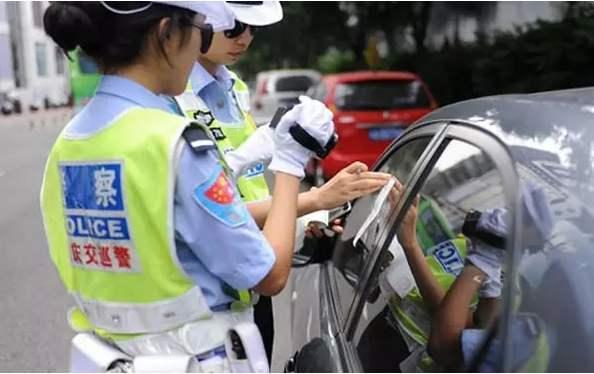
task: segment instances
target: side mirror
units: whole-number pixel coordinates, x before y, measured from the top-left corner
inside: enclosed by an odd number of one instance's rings
[[[304,373],[322,373],[337,372],[336,365],[328,345],[322,338],[316,337],[304,346],[290,359],[286,363],[284,370],[287,373],[291,372]]]

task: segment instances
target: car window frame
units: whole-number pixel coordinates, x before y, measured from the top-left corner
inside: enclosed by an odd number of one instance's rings
[[[403,135],[395,140],[378,159],[372,168],[373,170],[377,170],[389,160],[394,153],[413,140],[431,136],[429,143],[413,167],[407,181],[401,181],[405,187],[404,192],[404,197],[408,196],[409,192],[406,186],[413,185],[419,176],[419,171],[424,169],[442,142],[448,124],[440,120],[426,125],[415,126],[406,131]],[[379,250],[374,251],[366,261],[364,265],[362,275],[351,304],[343,326],[347,339],[351,340],[354,335],[354,330],[349,326],[355,326],[362,309],[364,305],[361,301],[368,285],[369,278],[375,264],[379,262],[380,256],[385,238],[386,228],[392,225],[394,217],[401,209],[402,200],[394,210],[389,219],[390,224],[378,235]]]
[[[415,166],[415,170],[405,185],[404,196],[392,215],[388,224],[380,236],[380,248],[374,255],[373,261],[368,261],[361,283],[364,284],[358,289],[350,309],[347,323],[344,327],[346,341],[348,345],[354,346],[353,339],[366,301],[371,291],[372,279],[379,275],[379,267],[388,250],[388,245],[393,239],[406,211],[412,202],[414,197],[423,186],[433,168],[440,158],[449,143],[454,140],[459,140],[476,147],[486,154],[493,162],[497,170],[501,173],[503,193],[506,204],[512,208],[510,227],[510,239],[507,243],[506,254],[506,260],[509,270],[509,279],[513,279],[517,276],[516,265],[520,259],[520,251],[511,250],[519,246],[519,239],[520,221],[517,216],[519,211],[520,202],[519,187],[520,180],[515,167],[515,162],[508,147],[498,136],[482,127],[471,122],[457,119],[435,120],[418,124],[406,134],[411,135],[422,128],[436,123],[444,125],[439,142],[428,146],[423,155],[432,147],[429,158],[421,157]],[[497,327],[501,332],[503,341],[508,342],[511,332],[509,323],[511,310],[504,308],[500,318],[501,324]],[[405,143],[397,139],[373,167],[374,171],[383,165],[395,151]],[[511,282],[505,282],[502,294],[502,305],[509,305],[513,296]],[[505,344],[502,353],[504,371],[510,371],[511,344]],[[480,345],[487,343],[486,338]],[[422,164],[423,168],[419,169]]]
[[[356,349],[346,336],[346,326],[348,326],[348,316],[352,309],[358,294],[364,289],[359,285],[355,290],[355,295],[349,307],[349,313],[345,317],[340,306],[338,287],[335,277],[340,270],[334,266],[331,260],[321,265],[320,271],[321,283],[321,308],[322,313],[320,321],[322,331],[335,340],[336,346],[332,350],[334,355],[338,356],[340,368],[344,371],[362,372],[362,366]],[[390,158],[392,154],[410,142],[422,138],[430,138],[429,143],[413,167],[412,176],[418,165],[432,153],[434,144],[439,144],[441,138],[435,138],[445,131],[446,123],[437,121],[422,127],[409,128],[382,153],[373,168],[374,169],[380,166]],[[365,264],[365,268],[369,267],[370,260],[368,259]],[[326,304],[327,308],[322,307]]]

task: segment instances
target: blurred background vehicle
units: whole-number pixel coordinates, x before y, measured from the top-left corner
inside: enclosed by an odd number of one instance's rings
[[[98,65],[79,49],[78,48],[75,52],[71,53],[71,59],[69,63],[70,72],[71,104],[76,108],[80,108],[86,104],[94,94],[101,76],[98,70]]]
[[[298,102],[298,97],[303,94],[312,86],[318,83],[321,78],[321,74],[315,70],[307,69],[292,69],[290,70],[277,70],[263,71],[257,74],[256,78],[255,89],[252,93],[251,104],[251,111],[257,123],[268,121],[272,117],[279,106],[291,107]]]
[[[323,161],[315,160],[308,165],[307,172],[308,179],[315,185],[321,184],[326,179],[331,177],[344,167],[355,161],[361,161],[371,167],[382,151],[412,123],[436,108],[437,104],[429,89],[419,76],[409,72],[391,71],[359,71],[361,72],[344,73],[324,76],[320,83],[310,89],[308,95],[325,103],[334,112],[334,120],[340,141],[334,150]]]
[[[14,105],[12,101],[10,100],[7,92],[0,92],[0,110],[2,114],[7,115],[13,113],[14,109]]]

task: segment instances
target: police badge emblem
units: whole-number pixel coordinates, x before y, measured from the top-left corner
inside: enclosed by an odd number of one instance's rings
[[[209,126],[213,123],[214,119],[213,115],[209,112],[206,112],[198,110],[199,111],[194,112],[193,116],[196,121],[201,125],[205,126]]]

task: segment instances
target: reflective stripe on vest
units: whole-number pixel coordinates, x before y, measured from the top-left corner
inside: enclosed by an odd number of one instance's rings
[[[401,331],[406,336],[405,340],[411,352],[419,346],[426,346],[430,330],[431,317],[425,308],[422,296],[416,287],[403,298],[394,293],[389,298],[389,305]],[[444,290],[448,290],[462,270],[467,252],[466,237],[460,236],[457,238],[440,243],[429,250],[426,259],[432,273]]]
[[[256,125],[249,111],[249,93],[247,85],[234,73],[230,72],[234,82],[233,87],[233,95],[243,117],[243,121],[235,124],[224,123],[214,118],[211,111],[200,97],[194,94],[190,81],[185,92],[174,98],[184,114],[188,117],[208,127],[216,141],[219,150],[224,154],[237,148],[256,130]],[[244,202],[263,200],[269,197],[270,193],[264,175],[264,163],[259,163],[247,169],[243,175],[236,179],[236,184]]]
[[[185,274],[177,258],[173,227],[173,210],[175,171],[181,134],[188,124],[188,120],[159,110],[136,108],[127,111],[102,130],[87,137],[73,139],[61,134],[50,152],[45,171],[41,194],[41,204],[50,254],[64,284],[92,325],[116,334],[154,333],[169,330],[185,323],[213,315],[199,287]]]

